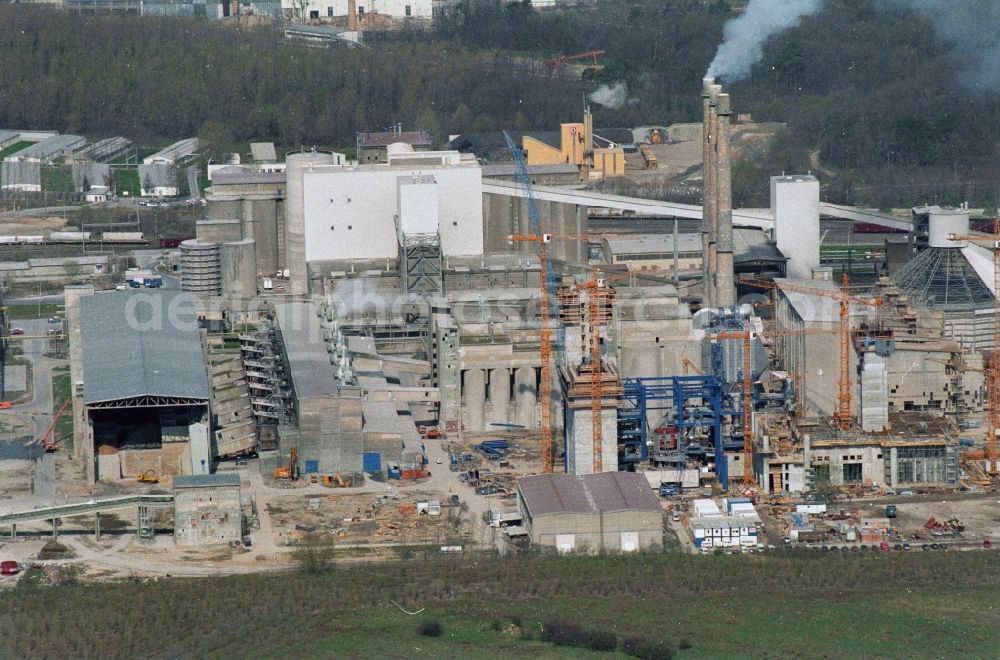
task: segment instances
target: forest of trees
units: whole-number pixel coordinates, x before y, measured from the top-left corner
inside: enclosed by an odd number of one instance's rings
[[[87,15],[32,6],[2,5],[0,13],[0,126],[42,128],[95,135],[123,135],[148,144],[199,134],[220,151],[254,140],[272,140],[287,148],[303,145],[349,146],[358,132],[397,124],[430,129],[439,143],[455,132],[550,128],[579,115],[584,96],[600,82],[563,80],[535,61],[594,48],[606,49],[602,81],[627,83],[629,101],[619,108],[597,108],[598,126],[623,126],[696,120],[700,112],[700,82],[732,10],[725,0],[642,0],[602,2],[581,11],[536,13],[526,5],[466,0],[436,20],[434,28],[368,36],[369,48],[314,48],[287,43],[277,27],[249,28],[200,20]],[[877,0],[841,0],[770,41],[751,78],[731,86],[735,109],[759,120],[787,122],[789,127],[763,160],[739,164],[734,187],[739,203],[760,203],[766,174],[809,166],[812,151],[825,169],[826,195],[833,200],[891,205],[912,203],[915,197],[952,204],[962,200],[997,207],[995,152],[1000,124],[989,120],[1000,108],[995,89],[971,93],[957,83],[957,56],[924,19]]]

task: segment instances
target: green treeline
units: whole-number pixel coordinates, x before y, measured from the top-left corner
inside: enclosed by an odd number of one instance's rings
[[[367,35],[370,48],[314,48],[286,43],[279,28],[239,28],[221,22],[87,15],[28,6],[0,6],[0,126],[44,128],[95,135],[123,135],[149,145],[198,133],[220,151],[253,140],[272,140],[288,149],[302,145],[351,146],[358,131],[377,130],[399,123],[430,129],[440,143],[450,134],[506,128],[546,130],[579,116],[584,96],[601,83],[626,82],[629,100],[618,109],[596,108],[598,126],[625,126],[698,120],[700,82],[733,9],[726,0],[607,0],[578,11],[536,13],[522,3],[465,0],[437,19],[433,29]],[[797,27],[771,39],[750,78],[730,86],[736,113],[750,113],[756,121],[785,121],[789,127],[768,150],[737,166],[733,184],[737,204],[766,204],[766,176],[783,171],[817,170],[828,200],[889,206],[929,202],[998,205],[996,151],[1000,97],[995,90],[968,91],[957,82],[961,60],[952,46],[937,37],[928,21],[883,0],[838,0]],[[606,49],[598,81],[563,80],[549,72],[544,59],[591,49]]]

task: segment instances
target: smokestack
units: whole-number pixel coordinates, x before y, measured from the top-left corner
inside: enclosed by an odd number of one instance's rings
[[[716,236],[717,265],[715,270],[717,283],[716,290],[716,304],[722,308],[735,304],[735,285],[733,251],[730,128],[730,97],[728,93],[719,93],[717,100],[717,115],[716,138],[717,150],[716,163],[717,171],[716,180],[717,198],[715,210],[717,215]]]
[[[705,299],[706,306],[714,306],[714,290],[711,284],[713,276],[712,265],[713,261],[712,256],[714,240],[713,225],[715,202],[715,167],[712,123],[713,109],[713,97],[714,78],[704,78],[703,83],[702,97],[703,103],[703,216],[702,231],[703,253],[703,278],[705,285]]]
[[[584,118],[584,161],[585,167],[589,177],[589,172],[594,168],[593,118],[588,104],[585,109]]]
[[[348,6],[347,29],[350,31],[357,31],[358,27],[357,8],[357,0],[348,0]]]

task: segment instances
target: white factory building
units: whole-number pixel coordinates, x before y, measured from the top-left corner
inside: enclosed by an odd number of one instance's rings
[[[387,264],[391,266],[404,256],[402,247],[413,240],[425,240],[439,245],[441,258],[480,256],[484,253],[484,239],[481,166],[474,159],[454,151],[414,152],[407,145],[393,145],[389,152],[387,165],[343,166],[322,163],[293,166],[289,172],[289,192],[292,197],[302,196],[302,221],[304,261],[313,275],[326,273],[329,268],[339,269]],[[294,206],[289,224],[289,250],[297,252],[297,219]],[[290,260],[295,281],[295,262]]]

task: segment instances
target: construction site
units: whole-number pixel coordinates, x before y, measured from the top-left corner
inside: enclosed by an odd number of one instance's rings
[[[0,319],[9,379],[32,381],[5,387],[0,523],[9,550],[27,560],[52,536],[62,535],[69,552],[98,571],[191,574],[260,570],[291,564],[296,549],[321,537],[349,558],[390,558],[406,552],[530,551],[550,546],[559,552],[644,551],[680,544],[691,551],[753,552],[799,544],[850,550],[991,546],[999,530],[990,511],[1000,472],[996,436],[1000,421],[1000,367],[991,359],[1000,329],[998,236],[972,230],[973,208],[925,206],[889,213],[822,202],[819,181],[809,173],[771,176],[771,208],[732,208],[733,139],[764,140],[768,128],[733,119],[733,99],[712,79],[704,80],[701,123],[601,133],[591,112],[549,134],[508,135],[487,166],[470,152],[410,144],[401,129],[364,139],[385,148],[359,164],[333,152],[306,150],[254,162],[215,169],[195,237],[155,255],[164,275],[107,290],[94,283],[67,286],[56,321]],[[654,169],[671,185],[698,185],[703,203],[687,204],[596,192],[592,182],[651,177]],[[878,227],[871,259],[852,265],[822,249],[857,224]],[[45,394],[66,367],[64,400]]]

